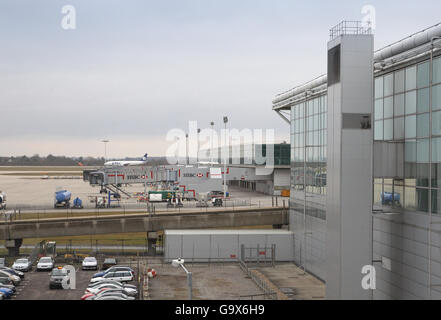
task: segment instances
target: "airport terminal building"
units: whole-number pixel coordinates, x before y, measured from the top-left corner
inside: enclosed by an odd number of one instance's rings
[[[273,102],[273,110],[279,113],[291,126],[290,230],[295,234],[295,262],[327,283],[327,299],[441,299],[441,24],[426,29],[377,51],[373,47],[373,34],[359,23],[343,22],[331,30],[328,46],[328,74],[276,96]],[[376,289],[366,291],[361,285],[363,265],[374,265],[376,274]]]

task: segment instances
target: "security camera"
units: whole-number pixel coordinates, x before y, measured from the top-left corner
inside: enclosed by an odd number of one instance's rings
[[[177,259],[172,260],[172,265],[175,267],[179,267],[179,266],[184,264],[184,259],[179,258]]]

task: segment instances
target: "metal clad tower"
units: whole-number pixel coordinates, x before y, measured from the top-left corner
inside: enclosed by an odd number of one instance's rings
[[[371,291],[363,289],[361,285],[363,266],[372,264],[372,239],[371,224],[372,202],[372,143],[371,116],[373,109],[373,37],[368,29],[364,28],[360,22],[343,22],[331,30],[331,39],[328,43],[328,125],[327,168],[328,190],[327,198],[326,271],[326,299],[370,299]]]

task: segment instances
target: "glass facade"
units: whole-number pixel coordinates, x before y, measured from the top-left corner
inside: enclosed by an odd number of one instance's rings
[[[435,58],[432,66],[430,60],[384,75],[375,78],[374,137],[375,141],[383,141],[393,143],[404,144],[404,171],[396,177],[375,177],[374,184],[374,204],[380,206],[390,206],[398,210],[403,209],[425,213],[429,212],[429,208],[435,213],[441,213],[441,186],[437,175],[441,175],[441,112],[437,111],[441,106],[441,58]],[[431,68],[433,73],[433,79],[431,87]]]
[[[431,207],[432,212],[441,214],[441,57],[436,57],[431,64],[429,60],[375,78],[374,124],[374,140],[378,142],[397,143],[403,145],[404,171],[396,177],[374,177],[374,204],[378,206],[390,206],[398,210],[403,209],[427,213]],[[327,95],[322,95],[297,104],[291,107],[291,207],[298,212],[303,212],[303,207],[306,200],[306,211],[308,215],[325,219],[326,215],[325,205],[326,187]],[[431,72],[433,79],[431,83]]]
[[[318,218],[325,219],[325,214],[326,178],[327,174],[326,170],[327,118],[327,100],[326,95],[322,95],[292,106],[291,111],[291,202],[291,208],[300,212],[304,211],[305,195],[306,197],[306,214]]]

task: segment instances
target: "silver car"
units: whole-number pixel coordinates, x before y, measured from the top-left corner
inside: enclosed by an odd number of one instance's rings
[[[32,264],[30,260],[26,258],[19,258],[21,259],[17,259],[12,266],[12,269],[20,271],[24,271],[26,272],[31,270],[32,268]]]

